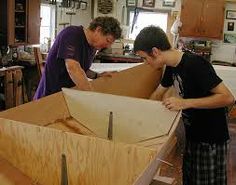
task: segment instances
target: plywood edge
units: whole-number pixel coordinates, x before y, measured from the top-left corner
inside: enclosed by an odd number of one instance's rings
[[[0,117],[17,121],[34,124],[39,125],[45,125],[53,122],[57,119],[65,119],[65,118],[70,116],[62,92],[60,92],[40,99],[39,100],[30,102],[2,112],[0,112]]]

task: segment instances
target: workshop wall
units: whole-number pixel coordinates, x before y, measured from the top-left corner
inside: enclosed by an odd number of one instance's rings
[[[81,4],[77,3],[72,4],[72,7],[68,8],[62,7],[61,8],[59,4],[57,7],[57,33],[59,32],[65,27],[69,25],[84,25],[86,28],[92,19],[93,12],[92,9],[93,8],[91,2],[93,0],[84,0],[82,1],[86,3]]]
[[[231,63],[236,63],[236,3],[226,3],[225,8],[224,30],[224,36],[223,40],[219,41],[214,41],[212,47],[212,53],[211,60],[218,60],[225,61]],[[229,10],[235,15],[235,19],[234,17],[230,17],[229,12],[227,17],[227,13]]]

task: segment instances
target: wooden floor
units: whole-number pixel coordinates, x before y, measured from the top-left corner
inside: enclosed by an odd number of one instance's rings
[[[182,166],[183,140],[180,139],[180,141],[177,146],[175,150],[171,152],[171,153],[166,160],[174,165],[174,167],[170,167],[164,164],[162,166],[160,171],[160,175],[169,177],[173,177],[176,179],[177,183],[176,185],[182,185]],[[227,172],[228,174],[228,185],[236,185],[236,118],[234,121],[229,124],[229,130],[231,139],[230,141],[228,157],[228,168]]]

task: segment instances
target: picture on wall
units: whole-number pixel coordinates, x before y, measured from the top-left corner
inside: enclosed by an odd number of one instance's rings
[[[155,0],[143,0],[143,7],[154,7],[155,5]]]
[[[226,19],[235,19],[236,21],[236,10],[227,10],[226,13]]]
[[[136,6],[136,0],[126,0],[127,5],[128,7],[132,6]]]
[[[228,22],[227,25],[227,31],[234,31],[234,22]]]
[[[236,34],[226,33],[224,35],[224,43],[236,44]]]
[[[177,2],[173,1],[167,1],[163,0],[162,6],[165,7],[175,7],[175,3]]]

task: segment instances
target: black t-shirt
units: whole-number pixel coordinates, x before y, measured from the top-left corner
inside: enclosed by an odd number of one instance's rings
[[[223,81],[216,74],[214,69],[210,63],[200,56],[189,53],[185,53],[182,58],[179,64],[175,67],[167,66],[161,83],[162,87],[169,87],[174,85],[175,89],[179,92],[179,95],[185,99],[190,98],[198,98],[210,96],[211,94],[210,90],[215,87]],[[184,122],[186,133],[186,138],[189,140],[199,142],[220,143],[225,141],[229,139],[229,135],[228,130],[226,116],[226,107],[211,109],[187,109],[182,111],[182,115]]]

